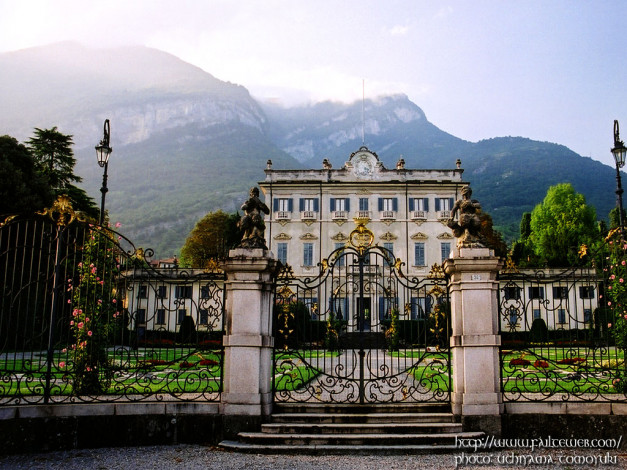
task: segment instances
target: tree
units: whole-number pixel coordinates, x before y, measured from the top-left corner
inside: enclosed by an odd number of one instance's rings
[[[0,214],[7,214],[29,212],[40,210],[51,203],[53,196],[46,179],[37,172],[35,162],[28,148],[11,136],[0,136]]]
[[[96,219],[99,214],[98,209],[93,199],[87,195],[85,191],[73,185],[72,182],[81,182],[82,178],[74,174],[74,167],[76,163],[72,148],[73,143],[72,136],[59,133],[56,126],[50,129],[43,129],[35,128],[35,134],[27,143],[35,162],[38,172],[46,178],[55,198],[61,194],[67,194],[72,201],[75,210],[81,211]]]
[[[230,215],[220,210],[207,214],[198,222],[187,238],[185,243],[181,251],[181,265],[189,267],[206,267],[208,262],[211,260],[223,259],[228,254],[228,250],[234,246],[239,240],[239,230],[236,226],[240,216],[236,213]]]
[[[503,258],[507,256],[507,245],[504,241],[501,233],[494,229],[492,217],[487,212],[481,212],[479,215],[481,226],[481,235],[487,247],[492,248],[495,252],[496,256],[503,257]]]
[[[81,178],[73,173],[76,160],[74,157],[72,147],[73,143],[72,136],[63,134],[57,131],[56,126],[51,129],[43,129],[35,128],[35,135],[27,143],[36,162],[39,172],[47,177],[51,187],[55,189],[60,189],[65,188],[73,182],[82,182]]]
[[[596,224],[596,212],[594,208],[586,204],[584,195],[576,192],[570,183],[562,183],[549,188],[543,202],[535,207],[531,214],[531,231],[529,238],[535,253],[543,263],[551,267],[567,266],[577,263],[579,249],[582,244],[592,244],[598,237],[598,232]]]

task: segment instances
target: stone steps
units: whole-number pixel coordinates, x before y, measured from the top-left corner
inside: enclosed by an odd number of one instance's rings
[[[241,452],[274,453],[342,454],[347,452],[356,453],[399,453],[448,452],[456,450],[456,438],[479,438],[485,434],[478,432],[464,432],[461,425],[450,411],[450,405],[423,404],[414,406],[405,405],[275,405],[276,413],[270,417],[270,422],[262,424],[259,432],[240,432],[237,441],[224,441],[220,444],[223,448]]]

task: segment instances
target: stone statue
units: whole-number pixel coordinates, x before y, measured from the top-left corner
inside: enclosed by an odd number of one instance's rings
[[[267,249],[265,238],[265,232],[264,213],[269,215],[270,209],[259,199],[259,189],[255,187],[250,189],[249,198],[241,207],[244,212],[244,214],[238,223],[238,226],[243,233],[241,243],[237,246],[240,248],[260,248]]]
[[[451,212],[447,225],[453,231],[453,235],[457,238],[457,247],[484,247],[481,235],[481,222],[479,216],[481,210],[481,206],[477,200],[471,200],[472,191],[469,186],[464,186],[461,191],[462,198],[456,201]],[[453,220],[458,212],[458,221]]]

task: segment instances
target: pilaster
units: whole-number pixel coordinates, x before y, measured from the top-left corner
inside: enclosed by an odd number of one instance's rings
[[[500,337],[498,327],[498,274],[503,262],[488,248],[456,248],[452,257],[445,261],[444,268],[450,279],[451,322],[452,326],[451,346],[453,379],[452,404],[454,414],[464,416],[497,416],[503,413],[503,406],[500,382],[500,366],[499,357]]]
[[[225,267],[227,276],[226,287],[226,316],[225,320],[223,388],[221,400],[221,412],[227,415],[267,416],[271,413],[272,399],[272,356],[274,340],[272,334],[272,283],[277,264],[268,250],[256,248],[252,249],[239,248],[230,251]]]

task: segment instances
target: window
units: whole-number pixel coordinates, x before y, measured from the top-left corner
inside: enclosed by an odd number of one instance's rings
[[[429,210],[429,202],[428,198],[410,198],[409,201],[409,211],[421,211],[428,212]]]
[[[313,243],[304,243],[303,246],[303,266],[313,266]]]
[[[425,319],[430,312],[431,308],[431,297],[411,297],[410,302],[410,314],[412,320],[416,320]]]
[[[518,312],[516,308],[512,306],[509,310],[509,328],[511,329],[515,329],[518,323]]]
[[[319,212],[319,202],[318,198],[300,198],[299,203],[299,208],[300,212]]]
[[[454,204],[454,198],[436,198],[435,201],[435,209],[437,212],[444,211],[451,211]]]
[[[162,298],[160,299],[167,298],[167,287],[165,286],[158,286],[157,289],[156,294],[157,298]]]
[[[415,260],[414,265],[417,266],[424,266],[426,265],[425,260],[425,243],[423,242],[419,242],[415,243]]]
[[[341,251],[337,251],[337,256],[338,256],[335,266],[342,267],[346,266],[345,265],[345,259],[346,257],[342,254],[343,252]],[[335,250],[339,250],[343,248],[344,248],[345,244],[340,242],[336,242],[338,243],[335,243]]]
[[[553,286],[553,298],[556,299],[567,299],[568,297],[568,288],[565,286]]]
[[[565,324],[566,322],[566,313],[565,309],[558,309],[558,324]]]
[[[209,286],[205,285],[206,286],[200,286],[200,298],[203,299],[208,299],[210,296],[209,290]]]
[[[336,319],[344,319],[348,318],[348,313],[349,299],[345,297],[331,297],[329,300],[330,305],[329,309],[333,314]]]
[[[533,320],[540,319],[541,317],[541,310],[539,309],[533,309]]]
[[[146,310],[144,309],[138,309],[137,312],[137,324],[145,324],[146,322]]]
[[[287,264],[287,255],[288,243],[284,242],[282,242],[277,244],[277,257],[279,261],[283,264]]]
[[[369,199],[367,198],[359,198],[359,211],[368,211],[369,209]]]
[[[380,321],[384,319],[390,319],[393,310],[397,310],[398,314],[398,299],[390,297],[379,297],[379,319]]]
[[[505,301],[506,300],[519,300],[521,296],[521,291],[520,287],[514,286],[507,286],[503,288],[503,293]]]
[[[307,298],[303,298],[297,299],[305,305],[311,316],[311,320],[315,321],[318,320],[318,309],[317,298],[315,297],[305,297]]]
[[[595,291],[594,286],[580,286],[579,290],[580,292],[580,298],[585,299],[593,299],[595,296]]]
[[[584,309],[584,322],[587,323],[591,323],[592,321],[592,310],[590,309]]]
[[[179,309],[177,313],[177,324],[181,324],[183,321],[183,320],[187,314],[187,310],[185,309]]]
[[[147,286],[143,285],[140,285],[138,288],[138,298],[143,299],[147,298]]]
[[[156,324],[161,325],[165,325],[165,309],[157,309],[156,312]]]
[[[208,310],[204,309],[200,309],[199,312],[199,324],[202,325],[207,325],[208,323]]]
[[[442,263],[449,257],[451,250],[451,243],[449,242],[442,242],[441,245],[441,255]]]
[[[394,243],[390,242],[385,242],[383,248],[384,246],[385,252],[384,250],[385,255],[390,257],[390,260],[393,266],[394,260],[395,262],[394,253]],[[387,260],[385,261],[386,265],[390,265],[390,264]]]
[[[342,211],[350,211],[350,199],[348,198],[331,198],[330,201],[330,210],[331,212]]]
[[[382,212],[385,212],[394,211],[394,212],[398,211],[398,198],[379,198],[379,205],[378,210]]]
[[[293,210],[293,199],[289,198],[277,198],[275,199],[274,200],[274,206],[273,208],[275,212],[292,212]]]
[[[529,287],[528,290],[530,299],[544,299],[544,287]]]
[[[179,286],[181,285],[175,287],[175,294],[176,298],[191,298],[192,296],[192,286]]]

